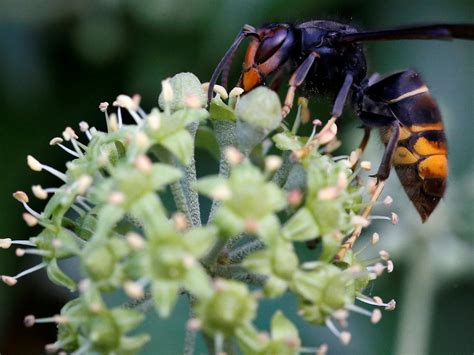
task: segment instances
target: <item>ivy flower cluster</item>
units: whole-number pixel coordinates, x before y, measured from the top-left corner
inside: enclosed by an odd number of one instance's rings
[[[324,354],[328,346],[322,341],[318,348],[305,347],[294,324],[278,309],[272,317],[270,332],[259,330],[254,324],[260,300],[292,292],[298,301],[298,315],[308,323],[326,326],[344,345],[350,342],[347,320],[351,311],[365,315],[375,324],[382,318],[381,309],[394,310],[395,302],[363,294],[369,283],[394,268],[388,252],[381,250],[377,258],[363,259],[361,250],[338,254],[344,238],[359,228],[364,228],[374,219],[387,219],[396,224],[396,215],[362,217],[362,211],[371,204],[374,181],[364,182],[359,173],[371,169],[369,162],[359,162],[357,151],[347,156],[333,156],[339,144],[336,125],[330,121],[323,128],[320,120],[312,120],[313,132],[309,137],[297,135],[301,125],[311,122],[306,100],[301,99],[292,129],[282,119],[280,101],[276,93],[262,86],[243,96],[240,87],[228,92],[217,84],[212,101],[207,106],[206,93],[208,86],[189,73],[182,73],[162,82],[159,107],[146,112],[140,107],[140,96],[119,95],[110,108],[104,101],[99,107],[106,119],[107,132],[101,132],[84,121],[79,124],[80,137],[70,126],[50,142],[72,156],[63,173],[31,156],[26,157],[32,171],[45,171],[59,178],[59,187],[32,186],[32,195],[47,202],[41,213],[31,209],[27,192],[17,191],[12,196],[25,206],[23,220],[39,234],[24,240],[0,239],[0,248],[17,247],[16,256],[31,255],[40,259],[37,265],[14,276],[0,276],[5,285],[14,286],[23,276],[45,269],[51,282],[78,293],[56,315],[40,318],[30,314],[25,317],[25,326],[49,322],[57,324],[57,341],[46,346],[47,352],[132,354],[138,352],[150,338],[161,334],[137,334],[135,330],[145,319],[144,303],[151,303],[160,317],[169,317],[180,295],[186,295],[193,313],[187,323],[185,354],[193,354],[195,333],[203,332],[211,352],[222,353],[235,341],[244,354],[295,354],[309,352]],[[195,151],[197,147],[208,151],[219,163],[219,174],[200,177],[196,175]],[[62,261],[70,258],[80,260],[80,278],[69,275],[61,268]],[[317,245],[311,260],[303,260],[294,247],[299,243]],[[105,295],[121,292],[128,298],[120,308],[107,303]],[[207,197],[212,205],[207,217],[201,210],[199,195]],[[388,195],[381,204],[390,205],[392,199]],[[377,244],[379,237],[375,232],[371,245]],[[169,192],[173,198],[172,203],[163,197]]]

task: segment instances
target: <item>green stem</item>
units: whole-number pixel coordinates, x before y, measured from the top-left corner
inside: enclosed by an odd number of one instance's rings
[[[229,238],[227,242],[226,241],[225,250],[228,254],[229,253],[234,250],[238,246],[239,242],[245,235],[244,233],[239,234],[239,235]]]
[[[243,266],[234,264],[235,265],[229,265],[220,267],[215,270],[215,275],[218,276],[229,279],[232,279],[244,282],[250,284],[262,286],[265,282],[266,276],[250,272],[245,268]]]
[[[191,185],[197,180],[196,174],[194,154],[192,155],[190,164],[184,166],[179,162],[167,151],[156,146],[152,151],[158,158],[161,161],[180,168],[183,172],[184,176],[180,181],[174,182],[170,185],[171,192],[177,209],[179,212],[183,213],[192,224],[194,226],[201,226],[199,201],[197,193],[191,189]],[[192,136],[194,137],[196,133],[198,124],[196,123],[189,126],[188,128]]]
[[[399,323],[396,345],[398,343],[396,354],[418,354],[416,355],[428,354],[429,346],[429,337],[434,301],[436,282],[433,271],[434,267],[430,253],[429,246],[424,239],[419,238],[411,253],[410,267],[408,270],[408,277],[405,283],[403,296],[402,300],[404,305],[401,312],[401,319]]]
[[[302,106],[300,105],[298,105],[298,108],[296,116],[291,132],[295,136],[301,124],[301,114]]]
[[[193,329],[189,329],[189,327],[186,327],[185,340],[183,355],[193,355],[195,351],[196,339],[196,334],[197,336],[196,330]],[[189,307],[189,319],[195,318],[195,314],[192,308],[194,302],[194,298],[190,295],[188,295]]]
[[[192,217],[186,200],[186,196],[183,189],[181,182],[177,181],[170,184],[171,191],[177,210],[185,215],[189,221],[192,221]],[[158,146],[155,146],[151,151],[159,160],[170,165],[177,166],[178,164],[169,152],[165,150]]]
[[[230,168],[225,156],[225,148],[228,146],[235,145],[236,135],[235,127],[236,127],[234,122],[226,121],[213,121],[214,129],[217,141],[220,149],[219,176],[229,178]],[[211,249],[202,261],[205,266],[210,267],[218,260],[220,254],[227,243],[227,239],[219,238]],[[220,204],[218,200],[213,200],[207,224],[211,223]]]
[[[282,166],[280,168],[274,175],[272,179],[272,181],[280,187],[284,186],[286,182],[289,175],[289,173],[291,169],[294,164],[295,163],[291,161],[291,152],[289,151],[285,151],[282,156],[283,160]]]
[[[208,253],[202,260],[203,265],[209,268],[210,268],[215,264],[227,242],[227,239],[223,238],[218,238],[218,239],[211,249]]]
[[[253,252],[261,249],[264,248],[264,244],[261,240],[257,239],[255,239],[234,250],[229,253],[229,262],[232,264],[241,262],[245,257]]]
[[[224,350],[227,355],[234,355],[239,354],[237,345],[235,337],[229,337],[231,338],[226,338],[224,345]]]
[[[201,226],[200,207],[199,202],[199,198],[198,193],[191,188],[191,187],[197,180],[195,160],[194,152],[193,152],[190,163],[184,168],[184,179],[181,180],[181,184],[190,216],[190,220],[193,226]],[[189,125],[188,129],[194,141],[199,124],[200,123],[196,122]]]
[[[142,298],[128,301],[122,305],[125,308],[130,309],[134,309],[144,314],[154,308],[154,300],[153,302],[152,296],[150,292],[146,292],[144,296]]]
[[[186,215],[187,219],[191,221],[192,220],[190,210],[189,212],[188,206],[186,202],[186,198],[180,182],[179,181],[171,184],[170,186],[173,197],[174,200],[178,211],[179,211],[185,215]]]
[[[208,354],[215,354],[214,341],[212,337],[205,333],[203,333],[203,335],[204,341],[208,351]]]
[[[235,146],[236,142],[236,126],[234,122],[226,121],[215,121],[213,122],[216,139],[220,149],[219,176],[223,177],[228,178],[230,173],[230,168],[229,164],[226,159],[225,154],[225,148],[229,146]],[[208,220],[208,224],[213,220],[215,213],[220,205],[220,201],[213,200]]]

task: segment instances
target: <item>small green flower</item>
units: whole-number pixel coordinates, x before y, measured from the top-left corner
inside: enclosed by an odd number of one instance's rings
[[[255,328],[250,326],[239,328],[236,334],[244,354],[271,355],[295,355],[300,353],[301,341],[299,337],[298,331],[294,324],[285,317],[281,311],[276,311],[271,320],[271,334],[269,335],[265,333],[258,333]]]
[[[149,337],[143,334],[128,336],[126,334],[137,327],[144,319],[144,315],[134,310],[119,308],[107,309],[96,290],[88,285],[81,297],[69,302],[62,308],[60,316],[54,318],[58,324],[58,339],[54,346],[57,349],[63,349],[67,351],[71,351],[81,349],[86,352],[112,353],[111,352],[130,354],[137,352],[148,341]]]
[[[344,272],[337,267],[330,264],[318,263],[314,262],[311,266],[311,270],[300,270],[295,275],[291,287],[297,293],[299,300],[299,311],[303,318],[311,323],[322,324],[336,311],[354,303],[355,297],[355,292],[353,278],[349,272]]]
[[[187,165],[193,153],[193,138],[187,129],[189,125],[197,123],[208,118],[208,112],[203,109],[185,109],[169,114],[163,113],[156,110],[149,115],[148,124],[146,131],[152,143],[157,144],[163,147],[170,152],[181,162],[185,165]],[[156,120],[160,128],[154,128],[154,123],[150,125],[151,120]]]
[[[213,223],[217,226],[225,237],[237,235],[245,231],[268,239],[278,227],[278,221],[275,216],[275,212],[279,211],[286,206],[285,194],[276,184],[267,181],[264,175],[247,160],[233,167],[228,180],[217,177],[207,177],[199,180],[195,187],[199,192],[222,201],[221,205],[215,216]]]
[[[307,137],[303,137],[297,136],[293,134],[289,131],[284,131],[284,132],[276,134],[272,137],[273,142],[274,141],[277,148],[283,151],[289,150],[296,151],[304,147],[304,145],[307,141]]]
[[[229,336],[234,334],[238,328],[245,326],[255,317],[257,306],[257,302],[245,285],[239,282],[219,279],[215,281],[213,293],[208,297],[203,299],[199,299],[195,307],[196,314],[202,322],[203,329],[209,334],[213,334],[220,333]]]
[[[204,297],[209,294],[210,280],[205,271],[198,261],[215,241],[217,230],[213,227],[205,227],[194,229],[182,234],[169,224],[163,224],[158,234],[148,235],[149,243],[146,251],[144,267],[152,281],[152,291],[159,314],[163,317],[168,316],[177,298],[180,287],[184,287],[194,295]]]
[[[224,102],[220,96],[217,96],[211,100],[209,112],[210,112],[210,120],[215,120],[232,121],[230,122],[236,121],[235,109],[231,107]]]
[[[265,283],[264,290],[266,296],[271,297],[277,297],[284,293],[287,289],[298,267],[298,258],[293,249],[293,245],[280,239],[267,249],[254,252],[245,258],[242,265],[251,271],[268,277]]]
[[[81,252],[82,265],[87,276],[92,281],[96,283],[96,286],[104,290],[120,286],[127,275],[124,272],[124,264],[123,260],[128,257],[131,251],[126,242],[126,241],[117,237],[115,237],[105,240],[101,239],[91,241]]]

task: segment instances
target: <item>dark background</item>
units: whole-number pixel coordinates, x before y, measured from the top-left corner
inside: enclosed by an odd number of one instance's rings
[[[405,24],[440,22],[474,22],[474,3],[470,1],[389,0],[359,1],[216,0],[212,1],[171,0],[151,1],[113,0],[91,1],[15,1],[1,0],[0,5],[0,189],[0,236],[24,239],[34,235],[35,231],[26,227],[21,218],[22,208],[10,195],[16,190],[30,191],[30,185],[56,186],[58,182],[46,174],[33,173],[26,167],[26,154],[32,154],[41,161],[63,169],[66,158],[65,153],[47,145],[51,137],[60,135],[64,127],[85,120],[96,127],[103,127],[103,117],[96,107],[100,101],[111,101],[120,93],[139,93],[143,96],[142,106],[147,109],[156,106],[161,80],[178,72],[191,71],[203,81],[208,81],[213,69],[243,24],[259,25],[271,21],[301,21],[315,19],[331,19],[349,23],[364,29],[374,29]],[[428,222],[423,226],[393,175],[387,190],[395,199],[393,210],[400,214],[400,223],[395,227],[385,223],[374,223],[371,228],[382,234],[383,244],[394,256],[395,271],[377,281],[371,292],[385,299],[396,298],[399,306],[395,312],[385,314],[380,324],[374,326],[365,318],[353,315],[350,320],[350,330],[353,334],[352,346],[345,348],[323,327],[300,327],[304,345],[313,347],[328,341],[332,354],[432,354],[472,354],[474,347],[472,336],[474,314],[472,304],[474,285],[473,269],[474,165],[473,161],[474,44],[467,41],[396,41],[368,44],[367,51],[370,71],[386,73],[410,67],[419,71],[436,97],[444,117],[450,150],[450,176],[447,196]],[[55,326],[47,325],[26,329],[22,324],[23,317],[31,312],[40,317],[55,314],[71,295],[47,281],[44,271],[22,279],[13,289],[0,284],[0,353],[5,354],[40,354],[43,346],[55,340]],[[159,321],[152,311],[145,325],[154,336],[143,352],[149,354],[172,354],[181,352],[186,309],[182,304],[168,322]],[[12,275],[40,261],[33,257],[16,258],[13,249],[0,251],[0,274]],[[268,329],[268,319],[276,307],[283,307],[286,315],[302,324],[294,314],[294,299],[284,298],[261,305],[257,326]],[[354,129],[357,123],[350,111],[341,122],[344,145],[340,151],[345,154],[355,147],[362,133]],[[381,146],[374,134],[367,156],[376,166],[381,156]],[[323,103],[312,110],[316,117],[326,120],[328,109]],[[235,78],[239,69],[239,58],[233,68]],[[33,200],[32,206],[41,209],[42,203]],[[381,208],[378,212],[388,214],[389,210]]]

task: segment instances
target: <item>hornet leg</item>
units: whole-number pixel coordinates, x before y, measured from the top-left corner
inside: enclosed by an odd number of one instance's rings
[[[314,140],[316,140],[324,134],[331,129],[336,120],[342,115],[343,108],[347,99],[351,86],[353,82],[353,77],[351,73],[347,73],[344,81],[343,85],[339,91],[334,104],[332,111],[332,116],[330,120],[326,124],[320,132],[319,134],[315,136]]]
[[[371,129],[368,126],[364,127],[364,134],[359,146],[355,152],[356,152],[356,159],[353,163],[352,168],[354,171],[359,161],[365,150],[367,145],[370,138]]]
[[[400,134],[400,124],[396,121],[394,121],[391,126],[392,134],[387,144],[383,155],[382,160],[377,172],[376,176],[378,182],[386,180],[389,176],[391,168],[391,163],[395,150],[397,146]]]
[[[351,73],[347,73],[344,81],[343,85],[339,91],[334,104],[332,112],[332,117],[337,119],[337,118],[341,116],[348,95],[352,84],[353,82],[353,77]]]
[[[373,206],[383,191],[385,181],[388,177],[390,172],[392,158],[399,139],[400,131],[400,124],[396,121],[391,124],[392,134],[386,148],[380,165],[376,175],[377,179],[377,186],[371,198],[370,202],[363,212],[362,217],[364,218],[368,218]],[[335,260],[342,260],[348,250],[352,248],[354,244],[360,235],[362,230],[362,226],[358,224],[352,234],[342,245],[335,257]]]
[[[313,51],[303,62],[296,70],[292,75],[289,82],[289,87],[284,103],[282,110],[282,115],[284,119],[289,113],[293,105],[294,98],[296,90],[304,81],[307,75],[315,60],[320,55]]]
[[[335,122],[341,115],[351,87],[353,82],[353,77],[351,73],[347,73],[343,84],[337,95],[332,111],[332,117],[321,130],[318,134],[316,134],[312,140],[304,147],[298,151],[293,152],[295,158],[301,158],[309,154],[312,150],[318,143],[333,127]],[[285,105],[286,107],[286,100]]]

